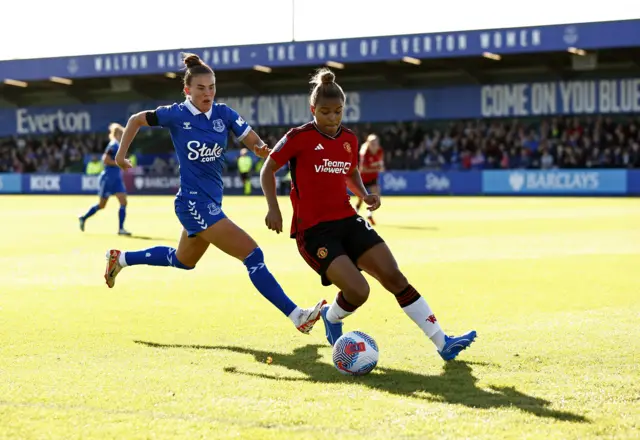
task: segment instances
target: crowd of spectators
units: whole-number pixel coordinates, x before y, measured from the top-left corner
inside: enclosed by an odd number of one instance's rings
[[[640,116],[615,119],[600,116],[590,118],[562,117],[539,121],[506,120],[484,120],[445,122],[441,121],[428,124],[404,123],[376,125],[364,124],[350,126],[362,140],[372,132],[379,136],[384,150],[387,169],[497,169],[518,168],[541,169],[566,168],[640,168]],[[54,136],[0,139],[0,172],[32,173],[37,172],[83,172],[87,157],[99,159],[108,141],[106,134],[72,135],[59,133]],[[284,130],[269,127],[258,130],[263,139],[272,147],[284,133]],[[164,130],[153,135],[158,137],[154,153],[171,151],[171,144]]]

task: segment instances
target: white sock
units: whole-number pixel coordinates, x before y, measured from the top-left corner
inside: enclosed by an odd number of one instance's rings
[[[340,291],[334,301],[330,306],[328,311],[326,315],[329,322],[333,323],[337,323],[355,312],[355,310],[351,311],[346,310],[338,304],[339,298],[345,300]]]
[[[289,319],[293,322],[296,327],[300,325],[301,309],[300,307],[296,306],[296,307],[288,316]]]
[[[129,264],[127,264],[125,256],[126,252],[123,251],[119,256],[119,257],[118,261],[121,267],[125,267]]]
[[[410,304],[401,308],[421,329],[432,341],[440,351],[444,346],[444,334],[436,318],[425,299],[410,285],[406,292],[400,296],[399,302],[401,305],[405,302],[410,302]]]

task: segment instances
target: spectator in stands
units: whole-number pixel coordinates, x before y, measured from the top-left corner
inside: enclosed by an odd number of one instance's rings
[[[423,126],[417,123],[367,124],[349,126],[359,137],[361,144],[365,142],[368,134],[377,132],[385,148],[386,169],[502,169],[515,168],[542,169],[565,168],[640,168],[640,139],[639,120],[631,117],[617,119],[599,116],[593,118],[559,117],[533,122],[522,120],[492,120],[441,122],[435,121]],[[100,152],[106,140],[102,134],[76,135],[57,133],[48,137],[22,137],[0,140],[0,172],[85,172],[84,157]],[[263,127],[259,133],[272,147],[284,132],[281,128]],[[172,148],[172,144],[153,137],[159,134],[150,131],[148,135],[148,147],[159,153],[165,151],[162,147]],[[166,163],[164,167],[147,169],[146,172],[176,175],[176,164]]]
[[[92,155],[90,160],[87,164],[85,173],[88,175],[95,175],[100,174],[104,168],[104,166],[102,162],[97,155]]]

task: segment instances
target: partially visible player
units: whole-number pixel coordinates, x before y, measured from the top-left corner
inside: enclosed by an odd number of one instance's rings
[[[379,195],[367,193],[357,168],[358,162],[357,137],[341,124],[345,102],[344,92],[335,81],[335,76],[329,69],[323,68],[312,79],[313,87],[310,98],[310,106],[314,121],[288,131],[271,152],[261,172],[261,184],[268,203],[268,211],[265,221],[268,228],[278,233],[283,231],[283,223],[275,189],[275,172],[288,162],[293,176],[290,197],[294,212],[289,236],[296,239],[300,255],[321,277],[322,285],[336,285],[340,290],[334,302],[322,309],[322,318],[325,323],[327,340],[332,346],[342,334],[343,319],[352,314],[367,300],[371,288],[359,270],[363,270],[379,281],[382,286],[394,295],[403,311],[432,340],[443,360],[452,360],[472,343],[476,336],[475,330],[458,337],[446,336],[426,301],[404,276],[388,246],[366,220],[358,215],[350,202],[347,188],[364,200],[370,210],[376,210],[380,205]]]
[[[367,139],[363,144],[360,150],[359,168],[362,180],[365,187],[370,194],[376,194],[380,197],[380,189],[378,181],[379,173],[384,171],[384,152],[380,145],[378,136],[374,134],[370,134]],[[371,224],[375,225],[372,210],[367,210],[367,218]],[[363,198],[358,198],[355,211],[359,212],[363,202]]]
[[[251,193],[251,171],[253,164],[252,158],[248,155],[248,148],[242,148],[238,157],[237,162],[238,171],[240,175],[243,184],[244,194],[249,196]]]
[[[123,126],[117,123],[113,123],[109,125],[109,142],[102,157],[102,160],[105,166],[99,177],[99,203],[91,207],[83,216],[79,217],[79,224],[81,231],[85,231],[85,226],[86,220],[105,207],[110,196],[114,194],[120,203],[119,216],[119,224],[118,235],[132,235],[124,227],[124,223],[126,216],[127,196],[122,174],[122,170],[118,166],[115,161],[115,157],[118,151],[124,130]]]
[[[185,54],[184,61],[186,68],[184,83],[185,101],[138,113],[130,117],[123,134],[120,147],[115,159],[117,164],[124,169],[132,167],[125,154],[141,126],[160,126],[169,129],[180,167],[180,186],[174,201],[175,212],[183,228],[177,249],[172,247],[158,246],[143,250],[123,252],[114,248],[107,252],[107,265],[104,277],[109,288],[114,286],[116,277],[123,268],[136,265],[165,266],[192,271],[211,244],[244,264],[251,282],[261,294],[291,320],[299,331],[308,333],[320,316],[321,308],[327,302],[322,300],[314,307],[303,309],[297,306],[286,294],[266,266],[262,250],[250,236],[226,216],[222,209],[223,189],[222,172],[224,168],[228,136],[231,131],[244,144],[259,156],[265,157],[270,150],[240,115],[228,106],[214,102],[216,87],[214,71],[195,54]]]

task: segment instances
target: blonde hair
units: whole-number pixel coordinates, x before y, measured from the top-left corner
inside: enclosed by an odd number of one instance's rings
[[[374,134],[369,134],[366,140],[362,145],[360,150],[360,154],[362,155],[366,153],[368,149],[371,142],[376,141],[378,140],[378,136]]]
[[[109,126],[109,139],[113,141],[114,140],[119,141],[124,131],[124,127],[121,124],[117,123],[111,123]]]

